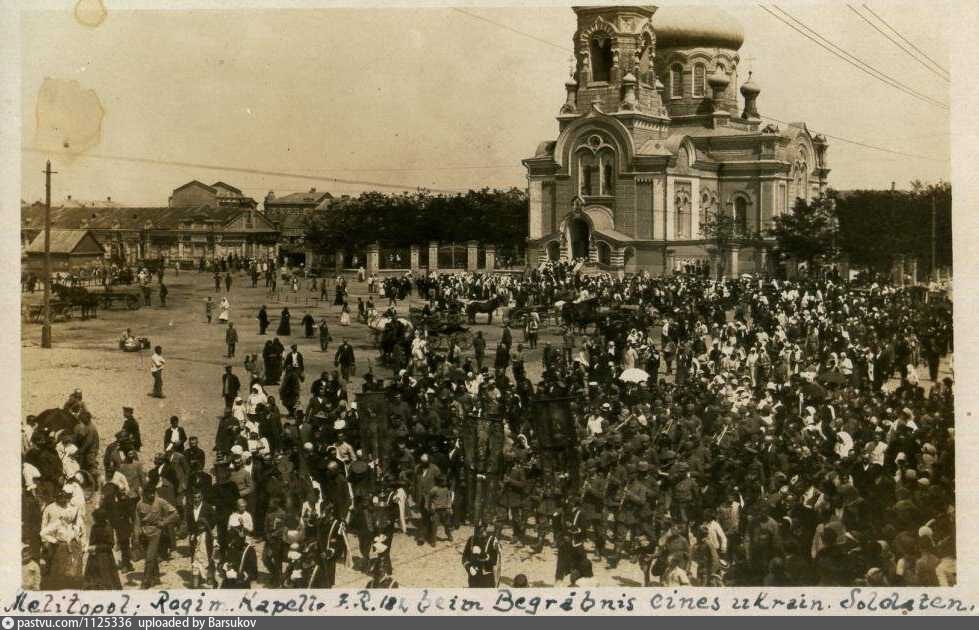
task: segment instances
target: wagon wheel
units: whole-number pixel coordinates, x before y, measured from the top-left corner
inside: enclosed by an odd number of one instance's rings
[[[139,307],[139,301],[137,297],[131,295],[126,297],[126,306],[131,310],[137,310]]]
[[[69,307],[62,307],[58,309],[59,314],[63,317],[65,321],[71,320],[73,316],[72,309],[69,305]]]

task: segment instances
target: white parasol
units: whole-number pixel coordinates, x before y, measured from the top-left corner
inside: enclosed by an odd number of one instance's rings
[[[649,374],[644,370],[637,368],[630,368],[622,372],[618,379],[623,382],[640,383],[645,383],[649,378]]]

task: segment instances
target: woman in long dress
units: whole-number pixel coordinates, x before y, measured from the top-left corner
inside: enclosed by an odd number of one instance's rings
[[[334,305],[337,306],[342,306],[345,302],[345,292],[346,294],[345,284],[342,279],[336,283]]]
[[[88,559],[85,570],[85,590],[121,590],[121,585],[119,573],[113,553],[114,537],[114,532],[105,509],[99,508],[92,513],[93,521],[88,549]]]
[[[263,348],[262,352],[264,364],[264,371],[265,375],[264,384],[275,384],[278,380],[278,375],[275,369],[275,351],[271,340],[267,340]]]
[[[220,304],[220,312],[218,320],[222,323],[228,323],[230,316],[230,304],[227,297],[223,297]]]
[[[290,336],[291,334],[291,327],[290,320],[291,316],[288,308],[283,308],[281,312],[279,324],[277,330],[277,335]]]
[[[340,318],[340,324],[344,326],[349,325],[351,320],[349,306],[347,302],[343,302]]]

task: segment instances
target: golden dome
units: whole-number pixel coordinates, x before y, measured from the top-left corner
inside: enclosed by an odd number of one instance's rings
[[[653,16],[652,25],[656,35],[658,48],[715,47],[738,50],[744,42],[744,33],[741,24],[731,15],[720,9],[700,6],[660,7]]]

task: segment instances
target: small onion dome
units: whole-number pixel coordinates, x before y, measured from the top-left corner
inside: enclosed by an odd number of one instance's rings
[[[719,65],[707,79],[708,84],[713,88],[722,89],[726,88],[730,83],[730,79],[721,69]]]
[[[637,80],[635,76],[630,72],[629,72],[623,77],[622,81],[623,83],[630,82],[635,83]]]
[[[761,90],[757,83],[753,81],[751,72],[749,72],[748,80],[744,82],[740,88],[740,92],[744,97],[757,96]]]

